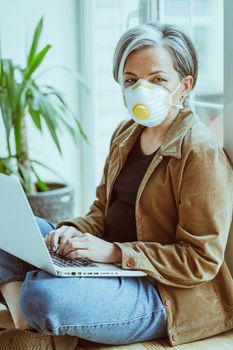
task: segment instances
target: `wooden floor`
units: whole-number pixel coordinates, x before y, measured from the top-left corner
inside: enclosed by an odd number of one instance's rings
[[[186,344],[174,346],[174,347],[170,346],[168,339],[162,339],[158,340],[132,344],[128,345],[114,345],[114,346],[99,344],[87,341],[80,339],[79,344],[77,350],[164,350],[168,349],[179,350],[233,350],[233,329],[231,330],[206,339]],[[10,316],[9,312],[0,306],[0,326],[2,325],[8,328],[12,328],[12,320]]]

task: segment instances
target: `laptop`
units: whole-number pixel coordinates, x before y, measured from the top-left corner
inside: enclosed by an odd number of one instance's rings
[[[109,277],[124,276],[128,277],[147,276],[143,271],[122,269],[115,264],[109,263],[97,263],[85,258],[78,258],[74,260],[63,258],[49,251],[47,247],[29,203],[20,182],[17,177],[7,175],[0,173],[0,222],[1,226],[0,243],[0,248],[5,251],[25,261],[34,266],[55,276],[64,277],[84,276]]]

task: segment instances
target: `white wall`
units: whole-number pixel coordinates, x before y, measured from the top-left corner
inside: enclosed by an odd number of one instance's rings
[[[43,70],[51,66],[64,65],[78,72],[78,13],[76,0],[19,0],[0,0],[0,21],[2,56],[12,58],[16,63],[24,64],[26,57],[26,45],[28,49],[31,42],[33,31],[38,21],[43,14],[44,18],[44,26],[41,43],[41,48],[48,43],[53,44],[43,65]],[[28,126],[28,132],[29,144],[31,156],[48,164],[65,177],[66,181],[74,186],[76,192],[75,215],[80,215],[82,210],[81,191],[81,175],[80,171],[81,165],[80,156],[80,152],[73,143],[69,134],[61,135],[60,139],[64,155],[63,159],[59,155],[50,139],[48,132],[44,132],[44,136],[40,136],[34,126],[29,121]],[[77,114],[79,109],[78,93],[79,86],[72,76],[62,70],[56,69],[45,74],[41,80],[41,82],[52,85],[64,92],[66,98],[73,111]],[[41,169],[40,173],[44,180],[58,180],[55,176]],[[3,146],[2,139],[3,129],[0,123],[0,153],[1,155]]]

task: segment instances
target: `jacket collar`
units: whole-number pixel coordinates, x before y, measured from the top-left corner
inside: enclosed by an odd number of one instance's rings
[[[181,148],[183,140],[188,131],[193,125],[199,121],[198,116],[193,113],[190,106],[186,106],[183,110],[179,112],[177,116],[169,127],[165,135],[163,142],[160,147],[160,155],[169,156],[173,156],[177,158],[181,158]],[[129,127],[124,130],[121,134],[117,136],[113,142],[121,147],[134,143],[137,138],[142,131],[145,127],[136,123],[132,119],[129,122]]]

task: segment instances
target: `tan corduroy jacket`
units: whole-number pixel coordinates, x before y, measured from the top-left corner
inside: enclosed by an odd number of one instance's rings
[[[116,243],[122,251],[122,269],[138,269],[146,272],[158,289],[167,313],[167,330],[169,339],[172,346],[189,342],[211,336],[233,328],[233,280],[224,260],[224,253],[232,218],[233,196],[233,172],[231,164],[223,150],[209,131],[188,106],[176,118],[170,126],[161,145],[147,170],[138,190],[135,208],[135,215],[138,240],[134,242]],[[132,148],[144,127],[136,124],[132,119],[121,123],[112,136],[109,154],[107,158],[101,183],[97,188],[96,199],[85,217],[79,217],[58,223],[57,228],[64,224],[73,225],[82,231],[91,233],[104,239],[104,220],[114,182]]]

